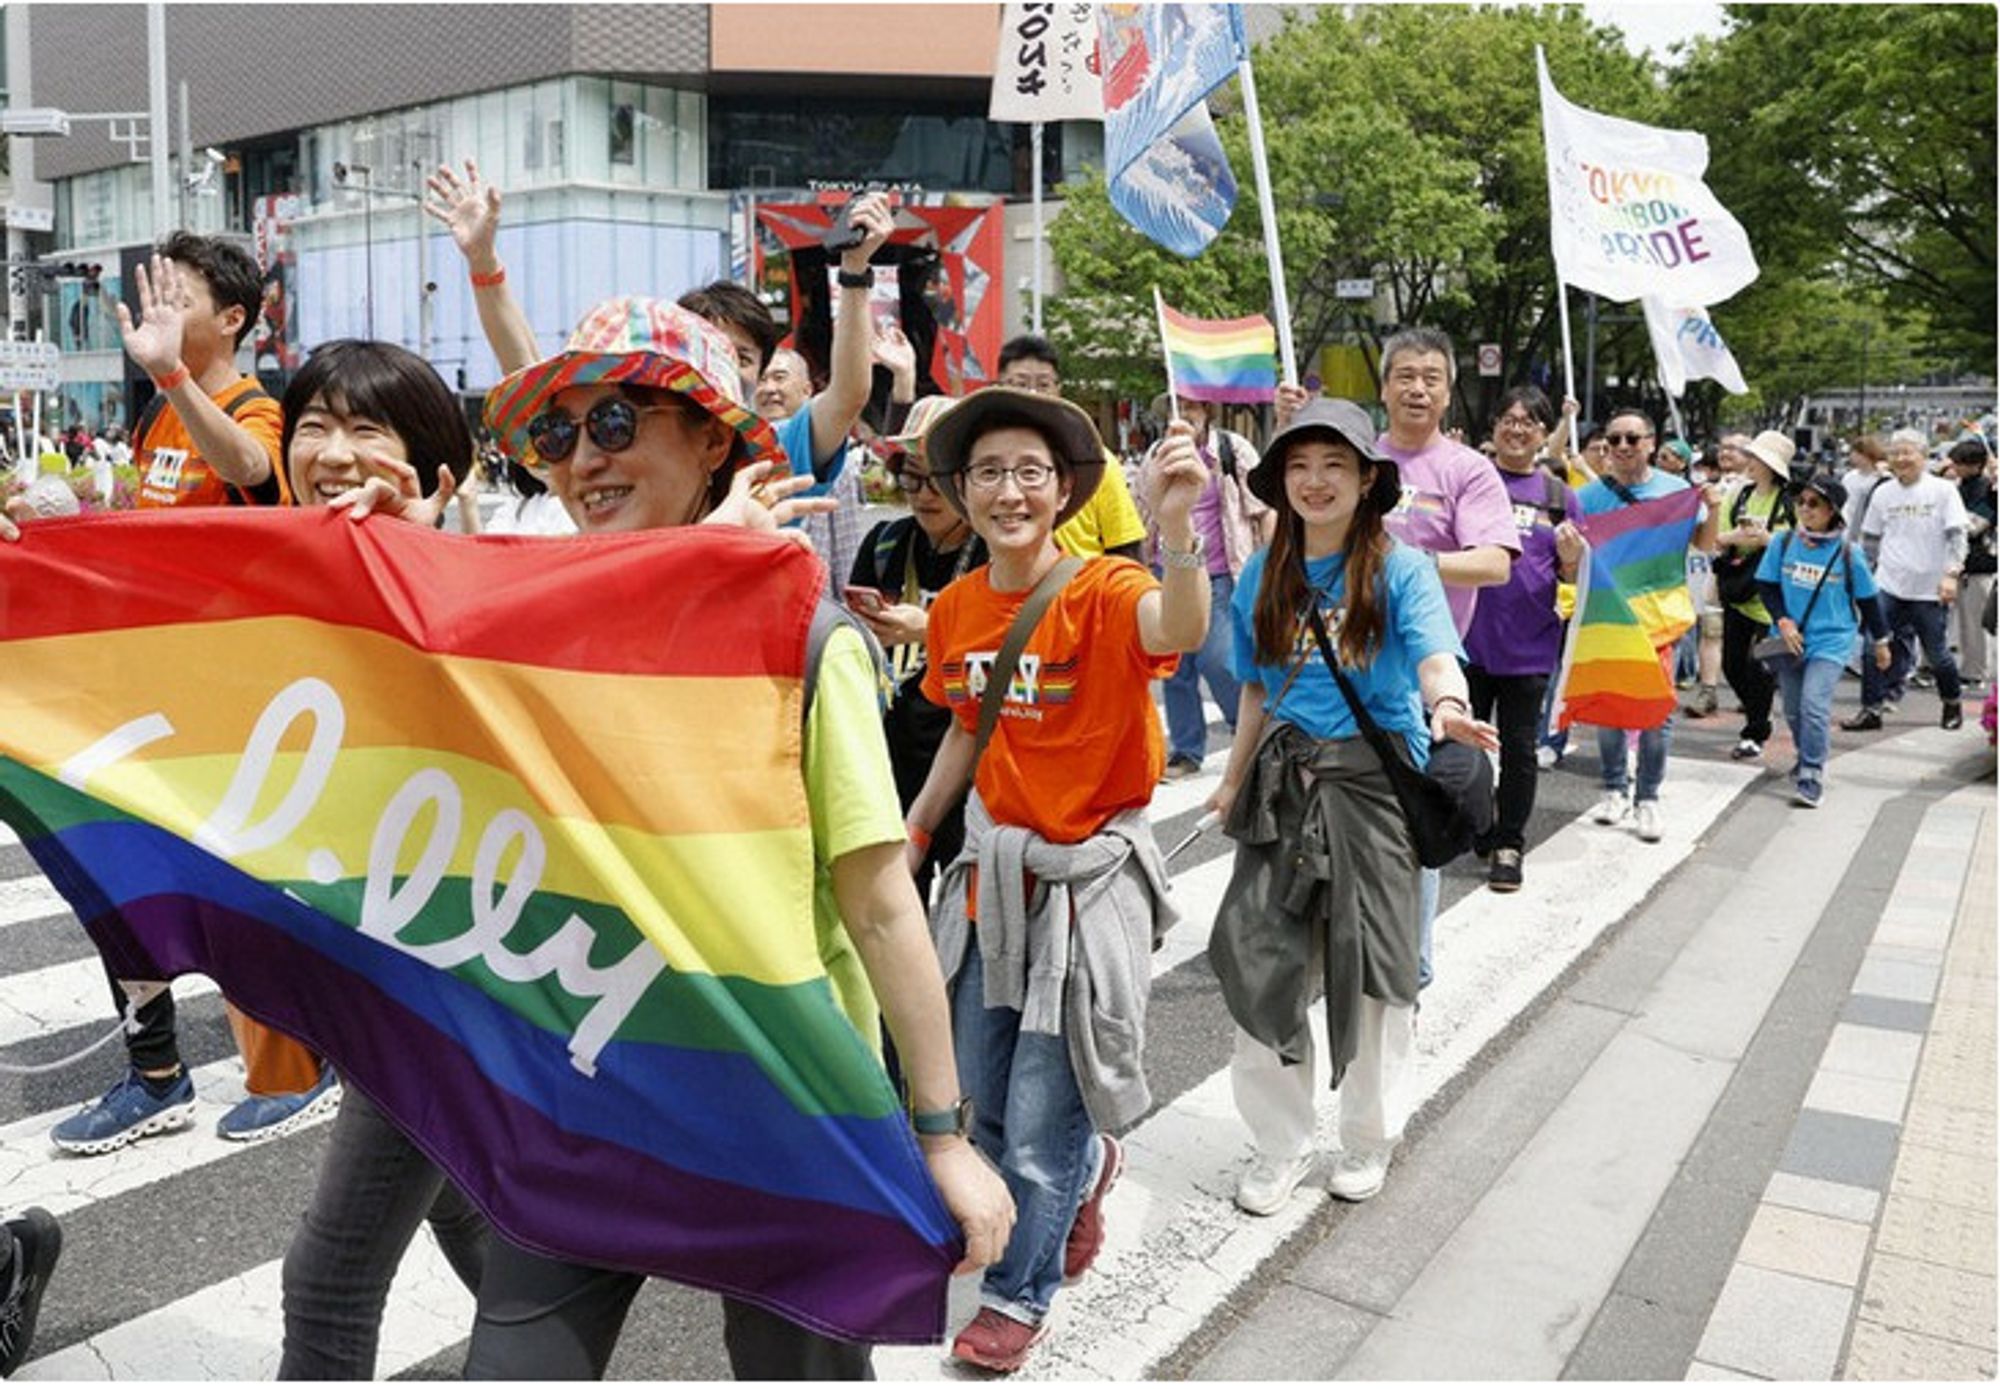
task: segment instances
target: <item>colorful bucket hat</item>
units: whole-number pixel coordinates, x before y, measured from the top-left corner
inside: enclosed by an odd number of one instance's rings
[[[736,468],[767,459],[785,460],[773,427],[745,405],[733,345],[713,324],[671,302],[647,297],[620,297],[601,302],[582,319],[560,353],[506,376],[487,396],[483,418],[503,451],[536,472],[546,470],[528,438],[527,426],[564,388],[605,382],[672,391],[686,396],[737,431]]]
[[[919,399],[910,406],[901,432],[884,441],[898,449],[924,457],[924,437],[933,424],[948,410],[958,403],[958,398],[944,395],[931,395]]]

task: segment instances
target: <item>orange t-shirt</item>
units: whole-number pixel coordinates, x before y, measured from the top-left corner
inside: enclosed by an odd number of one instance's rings
[[[198,452],[177,412],[168,404],[145,427],[134,459],[141,480],[135,504],[139,509],[220,505],[242,502],[264,505],[284,505],[291,501],[281,458],[282,414],[278,401],[262,394],[237,405],[231,417],[264,447],[271,461],[271,475],[262,483],[246,489],[234,488],[222,480]],[[241,377],[210,397],[225,412],[250,392],[260,390],[255,378]]]
[[[1164,740],[1148,682],[1174,673],[1178,655],[1150,655],[1141,644],[1137,614],[1141,597],[1160,588],[1148,570],[1125,558],[1101,557],[1088,561],[1046,611],[1021,655],[995,731],[974,778],[980,797],[996,822],[1029,828],[1053,843],[1075,843],[1089,838],[1118,812],[1148,804],[1165,763]],[[931,660],[921,688],[931,702],[950,709],[964,731],[975,734],[986,675],[1028,593],[996,593],[984,567],[946,587],[930,609],[927,644]]]

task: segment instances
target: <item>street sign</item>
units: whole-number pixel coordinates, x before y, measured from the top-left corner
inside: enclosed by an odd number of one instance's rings
[[[1478,374],[1482,377],[1498,377],[1502,375],[1502,354],[1499,344],[1483,343],[1477,347],[1477,362]]]
[[[1370,278],[1353,278],[1336,280],[1336,298],[1342,300],[1371,300],[1375,294],[1374,281]]]
[[[55,390],[61,387],[60,352],[54,343],[21,341],[0,341],[0,391]]]
[[[0,204],[0,218],[7,226],[28,231],[51,232],[54,228],[53,209],[22,205],[17,203]]]

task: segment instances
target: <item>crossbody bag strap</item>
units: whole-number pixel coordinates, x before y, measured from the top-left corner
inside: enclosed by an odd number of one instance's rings
[[[1375,721],[1342,669],[1316,605],[1309,607],[1308,618],[1323,659],[1345,698],[1364,738],[1382,760],[1386,770],[1398,757],[1388,736]]]
[[[1798,630],[1803,633],[1822,590],[1835,565],[1840,561],[1845,547],[1830,557],[1814,586],[1804,613],[1797,622]],[[1780,552],[1780,570],[1789,554],[1789,533]]]
[[[1001,706],[1022,652],[1044,613],[1058,594],[1083,566],[1083,561],[1073,556],[1064,556],[1044,577],[1029,595],[1010,627],[988,675],[987,685],[982,693],[972,763],[975,769],[997,727]]]

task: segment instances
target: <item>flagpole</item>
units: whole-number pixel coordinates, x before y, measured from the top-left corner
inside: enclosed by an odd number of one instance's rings
[[[1285,385],[1297,386],[1298,380],[1286,284],[1279,241],[1277,219],[1268,166],[1252,65],[1246,49],[1238,68],[1256,183],[1272,291],[1273,308]]]
[[[1566,395],[1567,399],[1577,399],[1574,370],[1571,325],[1568,298],[1568,286],[1558,273],[1558,294],[1560,327],[1565,371]],[[1576,445],[1577,441],[1572,440],[1572,446]]]
[[[1656,377],[1659,381],[1666,396],[1671,423],[1676,437],[1686,440],[1686,433],[1676,398],[1668,387],[1663,373],[1658,370],[1656,365]]]
[[[1168,340],[1164,298],[1155,283],[1153,290],[1168,388],[1168,397],[1171,422],[1179,422],[1181,417],[1178,405],[1178,392]]]
[[[1038,120],[1030,123],[1032,176],[1033,259],[1031,305],[1032,332],[1037,336],[1043,335],[1044,263],[1044,211],[1043,188],[1044,123]]]

